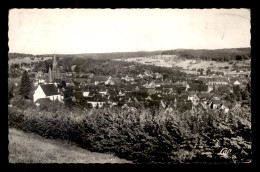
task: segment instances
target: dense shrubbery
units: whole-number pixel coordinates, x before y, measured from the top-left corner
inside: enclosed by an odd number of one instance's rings
[[[251,160],[251,121],[250,117],[240,113],[223,114],[218,112],[212,111],[208,112],[202,111],[195,113],[188,112],[184,113],[175,112],[169,113],[157,111],[139,110],[135,112],[129,112],[125,110],[116,108],[112,109],[96,109],[86,112],[74,109],[73,112],[61,107],[51,111],[30,107],[23,111],[22,113],[14,110],[9,107],[9,126],[19,128],[23,130],[37,133],[45,137],[52,138],[58,138],[72,141],[89,150],[103,152],[111,152],[115,153],[120,157],[143,163],[153,163],[206,162],[242,162]],[[227,148],[232,150],[232,156],[223,158],[217,154],[223,148]]]

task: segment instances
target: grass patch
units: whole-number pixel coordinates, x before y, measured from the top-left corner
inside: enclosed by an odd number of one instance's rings
[[[32,133],[26,133],[22,131],[16,129],[10,128],[8,138],[9,136],[9,162],[12,163],[130,163],[132,162],[122,159],[120,159],[111,154],[107,154],[91,152],[87,150],[80,148],[73,144],[65,141],[57,140],[45,139],[42,137]]]

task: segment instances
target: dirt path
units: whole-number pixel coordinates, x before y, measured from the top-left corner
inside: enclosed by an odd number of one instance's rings
[[[59,140],[45,139],[38,135],[31,133],[26,133],[22,131],[15,129],[11,128],[8,135],[9,141],[9,162],[12,163],[131,163],[131,162],[117,157],[113,155],[100,153],[91,152],[71,144],[64,141]]]

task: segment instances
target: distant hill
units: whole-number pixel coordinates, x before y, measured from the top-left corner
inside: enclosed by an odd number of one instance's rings
[[[104,53],[91,53],[73,54],[56,54],[55,53],[56,57],[67,58],[65,57],[81,58],[85,58],[102,59],[117,59],[121,58],[126,59],[124,58],[138,57],[149,56],[158,55],[162,55],[160,54],[164,51],[150,51],[152,52],[144,51],[141,51],[137,52],[122,52]],[[41,57],[52,56],[55,54],[47,54],[35,55],[29,54],[13,53],[9,53],[9,59],[15,58],[32,57]]]
[[[65,57],[80,58],[104,59],[124,59],[134,57],[154,56],[157,55],[177,55],[182,58],[182,57],[185,58],[190,59],[199,58],[205,60],[227,61],[229,60],[238,58],[247,59],[251,58],[251,48],[233,48],[231,49],[218,49],[214,50],[200,49],[196,50],[192,49],[180,49],[172,50],[150,51],[128,52],[124,52],[102,53],[93,53],[71,54],[56,54],[56,57],[67,58]],[[20,57],[18,58],[29,57],[41,57],[52,56],[55,54],[44,54],[33,56],[35,55],[29,54],[13,53],[9,53],[9,59]]]
[[[8,55],[9,59],[18,58],[31,57],[35,57],[31,54],[27,54],[19,53],[8,53]]]
[[[188,59],[194,59],[196,58],[206,60],[226,61],[231,60],[237,60],[250,59],[251,57],[251,48],[233,48],[231,49],[218,49],[212,50],[200,49],[196,50],[190,49],[180,49],[163,51],[162,54],[165,55],[177,55],[180,57],[182,57]]]

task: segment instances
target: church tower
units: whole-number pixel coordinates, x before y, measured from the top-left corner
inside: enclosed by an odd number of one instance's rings
[[[52,66],[52,73],[53,81],[55,81],[55,82],[60,79],[60,72],[57,65],[58,65],[57,62],[55,54],[54,56]]]
[[[49,67],[48,76],[48,82],[51,83],[52,83],[53,79],[52,81],[52,74],[51,67]]]
[[[52,71],[56,73],[57,71],[57,65],[56,56],[54,54],[53,62],[52,67],[53,65]]]

